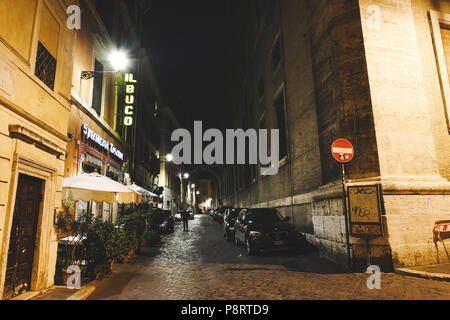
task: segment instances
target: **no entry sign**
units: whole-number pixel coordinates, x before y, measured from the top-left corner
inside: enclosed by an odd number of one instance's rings
[[[335,160],[336,160],[341,163],[346,163],[352,160],[352,159],[354,155],[354,150],[353,146],[348,140],[344,139],[338,139],[332,144],[331,149],[332,154]]]

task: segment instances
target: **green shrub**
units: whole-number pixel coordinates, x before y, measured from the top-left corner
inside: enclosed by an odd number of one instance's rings
[[[113,242],[116,247],[118,251],[117,253],[116,260],[122,260],[127,257],[132,250],[137,248],[138,246],[138,241],[134,232],[133,233],[127,232],[122,229],[118,228],[117,227],[114,233]]]
[[[148,213],[144,213],[135,211],[124,215],[118,219],[118,223],[124,231],[130,233],[134,233],[137,239],[142,239],[143,234],[146,230],[148,215]]]
[[[83,246],[85,253],[86,264],[88,273],[89,273],[92,279],[101,276],[110,272],[111,263],[119,257],[121,249],[117,242],[118,238],[117,233],[118,232],[112,223],[103,221],[96,219],[89,227],[86,234],[86,238],[83,242]]]
[[[148,228],[151,230],[155,230],[155,231],[159,230],[159,226],[164,222],[165,218],[165,214],[163,210],[161,209],[156,208],[149,212]]]
[[[122,216],[118,221],[119,226],[115,226],[109,222],[104,222],[99,219],[92,220],[92,215],[83,214],[77,222],[70,214],[59,214],[56,226],[58,230],[72,234],[84,239],[81,244],[78,243],[68,247],[67,257],[68,265],[77,263],[78,264],[84,261],[86,265],[83,268],[91,279],[100,278],[111,271],[111,265],[113,261],[121,260],[128,256],[131,251],[135,249],[139,250],[140,244],[144,238],[152,243],[157,243],[160,239],[159,226],[164,220],[164,212],[160,209],[154,209],[145,212],[139,211],[132,211]]]

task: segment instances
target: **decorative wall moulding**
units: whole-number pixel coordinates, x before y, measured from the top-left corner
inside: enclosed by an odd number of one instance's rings
[[[9,134],[11,138],[15,138],[25,142],[29,144],[33,144],[38,148],[53,155],[57,156],[58,159],[65,154],[65,150],[59,147],[59,146],[38,134],[38,133],[31,131],[31,130],[19,125],[9,125]]]

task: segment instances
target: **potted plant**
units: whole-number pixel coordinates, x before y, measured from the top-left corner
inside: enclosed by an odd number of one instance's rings
[[[134,232],[126,232],[123,228],[117,227],[116,228],[117,246],[120,250],[118,255],[116,261],[120,263],[126,263],[134,254],[138,244],[136,236]]]
[[[119,218],[119,224],[123,230],[131,236],[136,238],[137,242],[135,247],[130,250],[131,251],[136,249],[139,253],[143,238],[143,234],[147,228],[148,213],[144,212],[135,211],[125,215]]]
[[[119,256],[120,252],[119,241],[120,240],[115,227],[112,223],[99,220],[101,219],[96,219],[89,227],[87,231],[86,237],[83,241],[83,246],[85,251],[87,271],[91,278],[99,279],[111,272],[114,262]]]
[[[57,265],[62,267],[63,284],[67,284],[68,278],[73,274],[67,272],[67,268],[74,265],[80,267],[82,262],[83,250],[81,245],[81,241],[83,236],[81,230],[83,229],[80,223],[75,220],[72,214],[66,212],[59,213],[55,226],[58,232],[58,236],[59,240],[65,239],[64,243],[60,244],[59,252],[60,252],[58,259]]]

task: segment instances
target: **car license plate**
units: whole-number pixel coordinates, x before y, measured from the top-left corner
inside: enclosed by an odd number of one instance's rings
[[[274,241],[274,245],[279,246],[279,245],[283,245],[284,242],[281,240],[277,240],[279,241]]]

